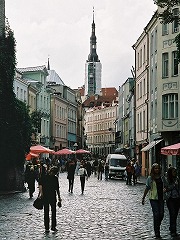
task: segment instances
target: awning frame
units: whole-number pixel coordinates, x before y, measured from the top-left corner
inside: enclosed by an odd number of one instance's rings
[[[146,152],[144,151],[148,151],[156,145],[162,141],[164,140],[162,139],[157,139],[159,140],[155,140],[149,143],[148,145],[141,149],[141,151]]]

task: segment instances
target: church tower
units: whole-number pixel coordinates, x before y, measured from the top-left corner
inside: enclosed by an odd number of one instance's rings
[[[90,39],[90,53],[88,56],[88,60],[86,61],[85,68],[85,96],[98,95],[100,95],[101,89],[101,74],[102,66],[98,57],[96,50],[96,38],[95,31],[94,12],[94,7],[93,10],[93,14],[92,33]]]

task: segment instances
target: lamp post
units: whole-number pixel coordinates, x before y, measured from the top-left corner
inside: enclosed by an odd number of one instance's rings
[[[78,144],[75,142],[73,146],[75,151],[77,150]],[[76,152],[74,155],[76,161]]]
[[[75,142],[73,146],[75,151],[77,150],[78,144]]]

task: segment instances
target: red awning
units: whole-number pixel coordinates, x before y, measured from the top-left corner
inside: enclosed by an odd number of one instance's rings
[[[161,154],[166,155],[180,155],[180,143],[175,144],[171,145],[161,148]]]

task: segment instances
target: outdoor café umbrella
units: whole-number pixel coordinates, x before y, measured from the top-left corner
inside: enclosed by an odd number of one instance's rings
[[[161,154],[166,155],[180,155],[180,143],[175,144],[171,145],[161,148]]]
[[[78,149],[76,152],[76,154],[89,154],[91,152],[83,149]]]
[[[32,146],[30,147],[30,151],[34,153],[46,153],[53,154],[54,152],[54,151],[45,147],[40,145],[35,145],[37,146]]]
[[[54,153],[56,155],[64,155],[73,154],[76,152],[69,149],[65,148],[63,149],[62,149]]]
[[[39,155],[31,152],[29,152],[26,156],[26,160],[32,160],[30,159],[35,158],[39,157]]]

